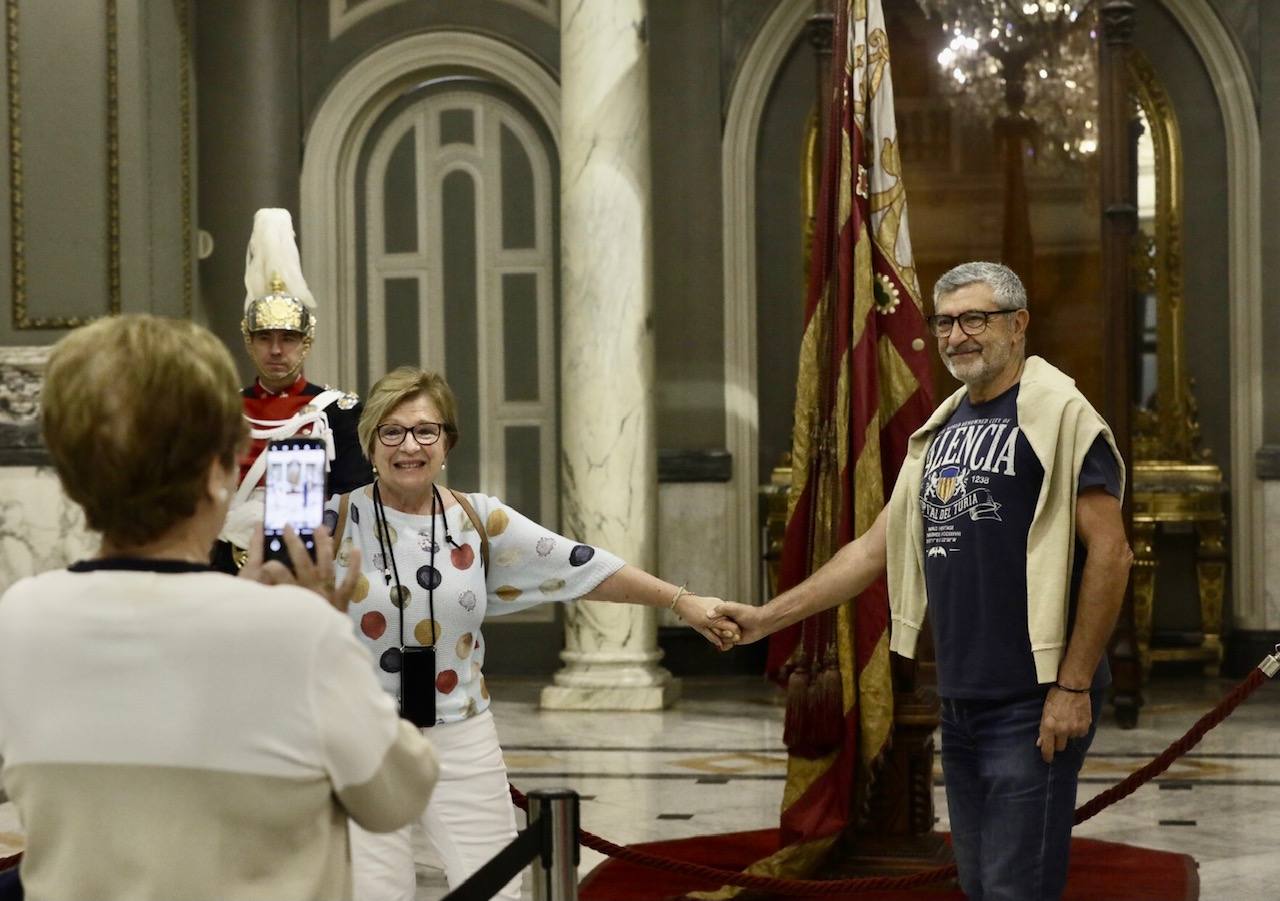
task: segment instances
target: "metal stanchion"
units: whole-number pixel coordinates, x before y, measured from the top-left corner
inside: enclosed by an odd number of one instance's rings
[[[574,791],[567,789],[532,790],[528,795],[528,817],[531,828],[537,823],[541,833],[541,854],[532,861],[533,889],[532,896],[535,901],[577,901],[577,866],[580,858],[578,841],[579,823],[579,798]]]

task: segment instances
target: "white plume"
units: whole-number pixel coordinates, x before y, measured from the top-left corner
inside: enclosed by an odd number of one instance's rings
[[[303,275],[290,212],[284,209],[264,208],[256,211],[253,229],[246,252],[245,279],[246,294],[245,311],[254,300],[270,293],[270,286],[273,276],[278,276],[285,286],[285,292],[297,298],[310,310],[314,312],[316,304]]]

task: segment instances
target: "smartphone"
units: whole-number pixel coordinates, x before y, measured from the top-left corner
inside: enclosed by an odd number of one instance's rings
[[[321,439],[296,437],[270,441],[263,452],[266,457],[264,528],[264,559],[291,563],[283,535],[286,525],[293,528],[314,560],[315,554],[315,530],[322,527],[326,492],[326,445]]]
[[[402,648],[401,685],[401,716],[420,728],[434,727],[436,720],[436,655],[434,646],[411,646]]]

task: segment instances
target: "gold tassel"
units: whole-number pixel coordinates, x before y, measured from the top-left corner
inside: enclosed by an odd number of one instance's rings
[[[805,626],[807,632],[793,658],[794,662],[787,681],[787,708],[784,723],[784,743],[792,755],[808,759],[824,756],[839,746],[843,739],[843,700],[837,653],[832,638],[823,634],[830,625],[821,616]]]
[[[795,749],[804,745],[808,729],[807,716],[811,679],[806,660],[802,660],[794,665],[788,676],[786,694],[786,712],[784,722],[784,745],[795,753],[801,753]]]
[[[843,736],[843,704],[841,680],[835,648],[828,644],[822,666],[814,682],[812,728],[814,735],[813,744],[821,748],[824,754],[840,746]]]

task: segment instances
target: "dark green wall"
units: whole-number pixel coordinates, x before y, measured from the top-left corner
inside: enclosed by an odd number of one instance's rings
[[[4,176],[0,178],[0,289],[6,297],[0,317],[0,347],[51,344],[77,324],[115,311],[184,316],[194,304],[191,254],[182,223],[193,220],[192,154],[184,152],[184,136],[190,140],[191,55],[184,37],[190,27],[185,4],[171,0],[118,0],[117,4],[28,2],[15,4],[4,65],[17,64],[4,88],[6,109],[16,116],[22,131],[10,136],[8,114],[0,124],[0,146],[5,154]]]
[[[812,48],[802,36],[791,50],[768,97],[760,127],[756,173],[757,363],[757,395],[759,399],[759,456],[757,468],[759,483],[766,483],[783,453],[792,449],[792,429],[800,343],[803,331],[806,277],[801,236],[803,151],[805,128],[816,97],[816,67]]]
[[[651,0],[649,22],[652,186],[653,272],[657,398],[657,438],[660,448],[715,450],[725,446],[721,151],[719,55],[720,22],[717,3],[682,0]]]
[[[1262,200],[1263,363],[1264,371],[1264,441],[1269,445],[1280,445],[1280,356],[1274,351],[1280,344],[1280,236],[1274,218],[1280,207],[1280,6],[1272,1],[1259,4],[1259,42],[1268,52],[1260,54],[1261,66],[1260,76]]]
[[[196,8],[195,35],[198,101],[199,225],[213,237],[214,252],[198,266],[202,311],[210,328],[230,346],[246,382],[252,375],[252,370],[239,332],[244,300],[244,259],[256,209],[274,206],[290,210],[299,233],[299,185],[302,145],[299,113],[298,10],[296,2],[261,3],[256,0],[224,0],[218,3],[199,3]]]

